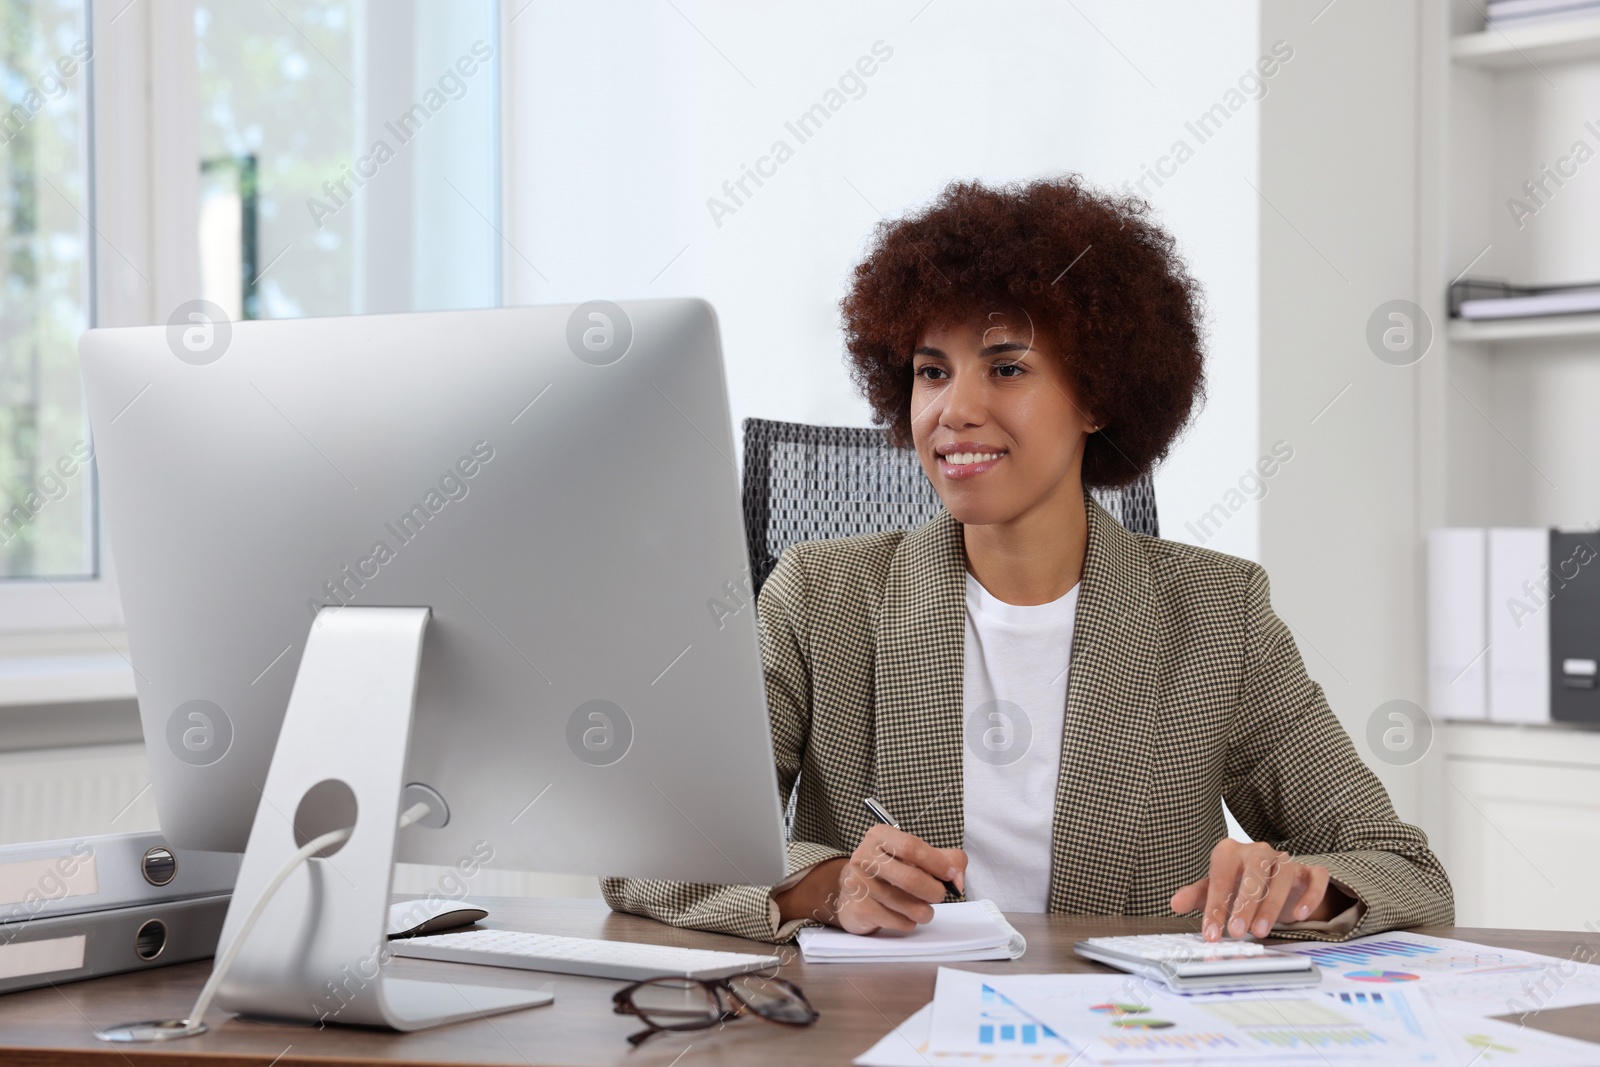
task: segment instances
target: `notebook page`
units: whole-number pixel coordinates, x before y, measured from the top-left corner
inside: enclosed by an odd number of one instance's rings
[[[1025,950],[1025,942],[990,900],[934,904],[935,919],[905,934],[883,931],[870,935],[858,935],[832,928],[810,928],[802,931],[798,938],[806,961],[887,960],[994,959],[1019,958]]]

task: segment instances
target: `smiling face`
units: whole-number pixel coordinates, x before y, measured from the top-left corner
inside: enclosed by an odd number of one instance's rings
[[[953,516],[967,526],[1007,523],[1050,506],[1081,506],[1081,469],[1086,436],[1096,425],[1079,402],[1060,352],[1049,337],[1036,333],[1025,311],[991,312],[963,324],[926,329],[919,338],[912,359],[911,427],[914,445],[928,478]]]

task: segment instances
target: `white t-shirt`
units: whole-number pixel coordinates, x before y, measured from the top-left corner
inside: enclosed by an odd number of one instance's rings
[[[964,847],[969,857],[965,889],[967,899],[991,898],[1003,911],[1046,912],[1051,870],[1053,819],[1064,723],[1072,637],[1079,583],[1061,598],[1043,605],[1017,606],[997,600],[969,573],[966,578],[963,752]]]

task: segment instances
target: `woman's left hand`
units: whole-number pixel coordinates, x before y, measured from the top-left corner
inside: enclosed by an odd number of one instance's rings
[[[1350,905],[1342,892],[1329,886],[1330,873],[1326,867],[1300,863],[1290,855],[1262,842],[1242,843],[1231,838],[1222,838],[1211,852],[1208,876],[1179,889],[1170,900],[1172,910],[1180,915],[1202,907],[1203,937],[1209,941],[1220,941],[1224,931],[1235,939],[1251,932],[1257,937],[1267,937],[1275,923],[1329,918]]]

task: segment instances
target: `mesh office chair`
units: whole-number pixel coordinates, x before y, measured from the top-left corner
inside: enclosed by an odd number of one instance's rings
[[[914,452],[892,447],[883,429],[821,426],[756,419],[744,420],[743,503],[753,585],[757,593],[785,548],[797,542],[919,527],[937,515],[942,505]],[[1147,473],[1125,488],[1090,490],[1097,501],[1132,532],[1160,536],[1152,481]]]

